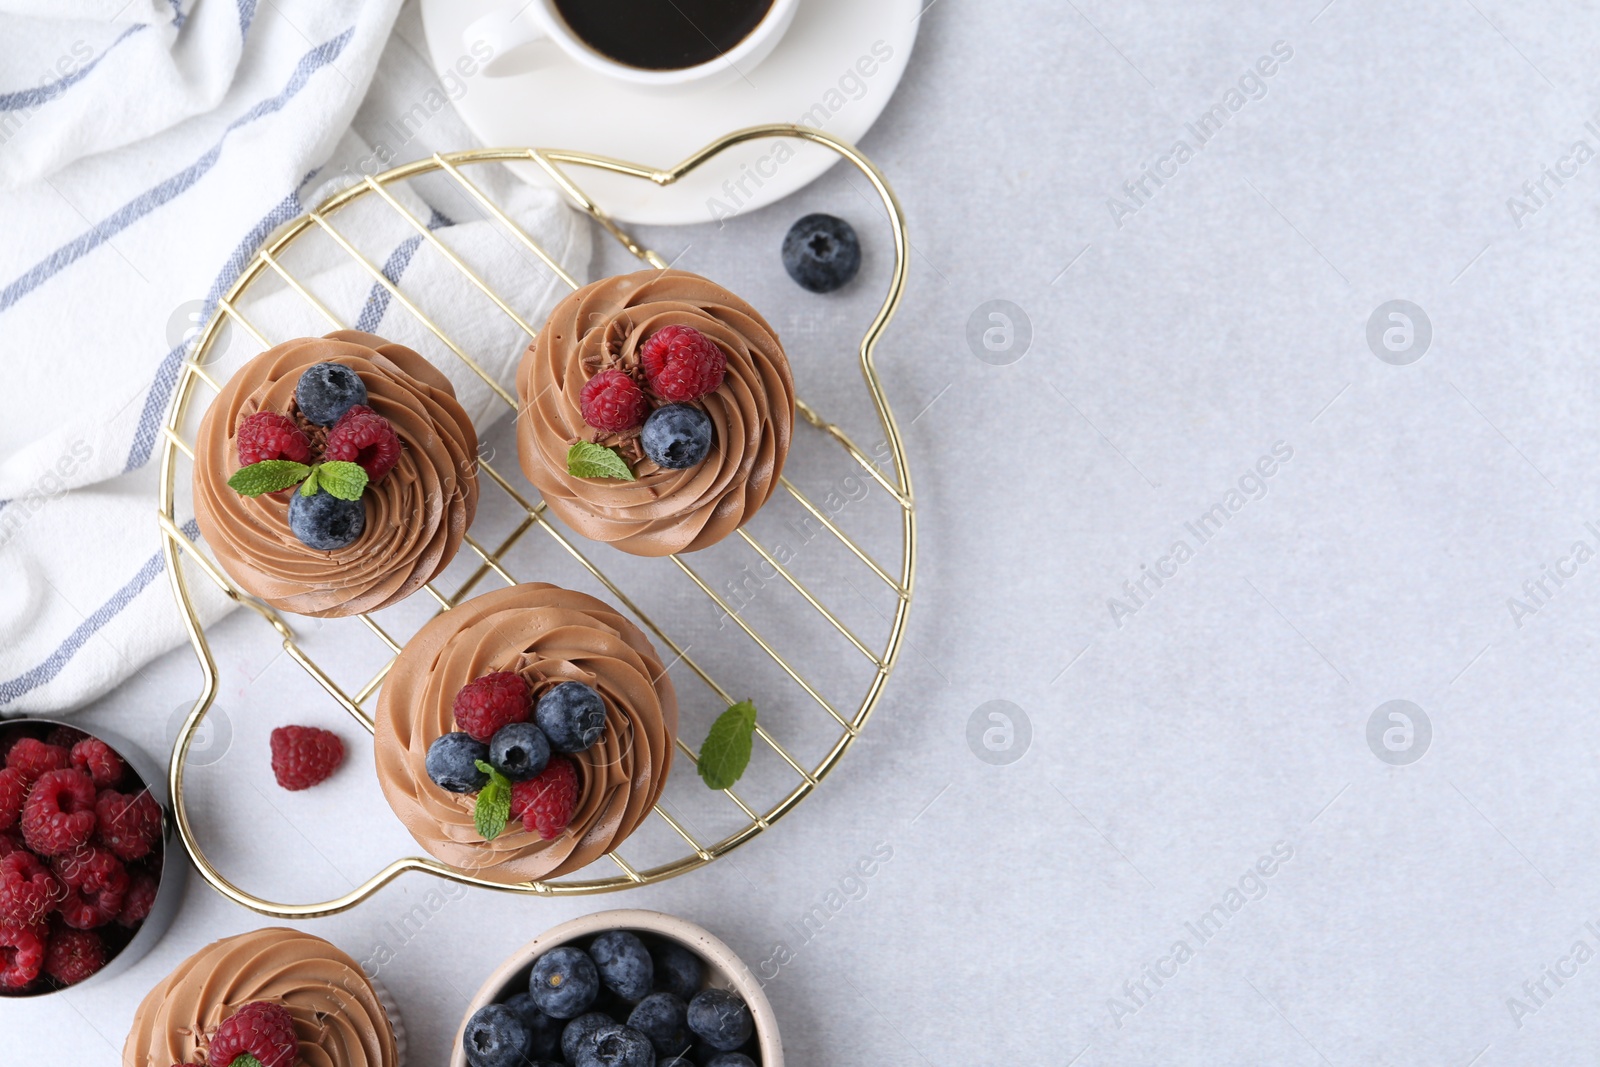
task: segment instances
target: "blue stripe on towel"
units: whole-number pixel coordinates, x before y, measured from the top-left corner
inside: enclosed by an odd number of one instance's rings
[[[86,78],[111,51],[130,37],[148,28],[147,24],[140,23],[130,27],[116,38],[91,60],[76,70],[52,82],[31,88],[0,94],[0,111],[8,111],[37,108],[49,102]]]
[[[390,304],[392,295],[387,287],[374,282],[358,318],[356,329],[367,332],[375,330],[381,322]],[[399,243],[381,269],[382,275],[393,284],[397,284],[423,239],[420,235],[415,235]],[[426,225],[429,231],[453,225],[452,221],[436,209],[431,209],[431,216]]]
[[[127,203],[87,232],[58,249],[0,291],[0,314],[54,276],[148,214],[177,198],[200,180],[218,161],[229,134],[241,127],[280,110],[301,91],[314,73],[336,60],[350,40],[355,30],[351,27],[303,56],[285,87],[279,94],[261,101],[231,123],[212,147],[191,165]]]
[[[114,593],[105,603],[86,619],[40,664],[18,676],[0,684],[0,706],[9,704],[36,688],[53,680],[89,639],[125,609],[163,570],[163,554],[157,551],[140,569],[132,580]],[[198,526],[192,519],[181,527],[187,537],[198,537]]]

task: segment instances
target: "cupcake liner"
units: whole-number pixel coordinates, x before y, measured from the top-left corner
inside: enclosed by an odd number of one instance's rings
[[[369,983],[376,997],[386,1013],[394,1039],[396,1051],[396,1061],[393,1067],[404,1067],[406,1059],[407,1043],[405,1027],[396,1001],[384,985],[376,978],[368,978]]]

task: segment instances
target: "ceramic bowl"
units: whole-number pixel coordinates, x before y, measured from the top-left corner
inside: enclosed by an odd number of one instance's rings
[[[783,1054],[775,1016],[756,975],[728,946],[702,927],[681,918],[649,910],[621,909],[596,913],[559,924],[522,946],[491,974],[474,995],[455,1034],[449,1067],[469,1067],[461,1042],[467,1022],[481,1008],[527,990],[528,979],[535,960],[549,950],[568,943],[585,941],[608,930],[626,930],[677,942],[697,954],[707,967],[703,986],[726,988],[742,998],[753,1018],[762,1067],[783,1067]]]
[[[162,861],[156,898],[149,915],[98,972],[83,981],[62,989],[32,993],[0,995],[0,1012],[9,1003],[55,995],[106,980],[130,967],[147,954],[167,931],[179,909],[189,868],[186,852],[178,838],[166,790],[166,770],[130,741],[98,727],[89,728],[81,724],[41,718],[0,719],[0,749],[6,748],[13,737],[30,736],[42,739],[54,728],[64,726],[101,740],[113,749],[161,806],[163,814]]]

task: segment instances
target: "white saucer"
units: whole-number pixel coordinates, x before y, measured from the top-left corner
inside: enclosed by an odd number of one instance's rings
[[[474,73],[455,106],[472,132],[488,147],[527,146],[588,151],[654,167],[669,167],[720,135],[754,124],[803,121],[852,143],[859,139],[879,116],[897,85],[913,50],[920,0],[803,0],[793,23],[773,53],[757,67],[717,84],[661,90],[635,88],[580,67],[546,40],[497,58],[508,74]],[[672,186],[658,189],[648,182],[575,167],[573,178],[614,218],[642,224],[705,223],[770,204],[818,178],[839,157],[821,146],[790,140],[749,142],[727,151]],[[504,0],[422,0],[422,16],[432,63],[441,76],[469,54],[461,38],[464,29]],[[547,181],[533,164],[513,166],[526,181]]]

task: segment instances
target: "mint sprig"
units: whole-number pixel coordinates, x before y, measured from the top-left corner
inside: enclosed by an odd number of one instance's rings
[[[478,793],[474,813],[476,828],[485,841],[493,841],[505,828],[509,819],[511,796],[511,783],[504,775],[487,762],[478,759],[475,764],[479,771],[489,775],[490,782]]]
[[[351,501],[359,500],[369,480],[366,470],[357,463],[348,461],[327,461],[315,468],[313,475],[317,480],[319,488],[340,499]]]
[[[625,481],[635,481],[635,476],[624,458],[615,449],[586,441],[578,441],[570,447],[567,458],[569,474],[575,477],[590,478],[607,478]]]
[[[278,459],[261,461],[241,468],[228,481],[228,485],[244,496],[253,497],[286,489],[309,478],[313,473],[313,468],[294,461]]]
[[[701,748],[697,772],[709,788],[720,790],[730,788],[744,773],[752,756],[753,736],[758,713],[752,700],[745,700],[731,706],[717,718]]]
[[[247,1053],[241,1053],[232,1060],[229,1067],[263,1067],[260,1061],[251,1054]]]

